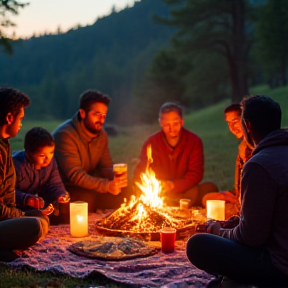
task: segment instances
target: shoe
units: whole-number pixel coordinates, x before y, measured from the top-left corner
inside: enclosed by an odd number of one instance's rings
[[[11,262],[17,259],[18,257],[19,259],[19,255],[15,253],[12,250],[2,249],[0,251],[0,261],[5,262]]]
[[[223,276],[221,275],[217,275],[219,276],[215,276],[217,277],[213,279],[207,284],[206,288],[219,288],[221,287],[221,283],[223,279]]]

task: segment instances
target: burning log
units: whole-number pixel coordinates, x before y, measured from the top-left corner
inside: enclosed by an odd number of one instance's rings
[[[146,204],[139,198],[132,206],[124,206],[124,205],[106,218],[103,219],[101,226],[105,228],[117,230],[128,231],[138,233],[145,233],[158,232],[165,227],[169,227],[180,228],[192,223],[192,218],[178,218],[171,215],[171,211],[169,207],[163,207],[159,209],[153,208]]]

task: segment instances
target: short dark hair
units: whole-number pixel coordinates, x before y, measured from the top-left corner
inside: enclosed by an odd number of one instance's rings
[[[108,107],[111,100],[108,96],[98,91],[90,90],[86,90],[80,97],[80,109],[82,109],[87,112],[90,110],[90,106],[95,103],[102,103],[106,105]]]
[[[15,116],[19,113],[21,108],[23,107],[23,108],[27,107],[30,103],[30,101],[29,97],[25,94],[13,88],[9,87],[0,87],[0,125],[6,124],[6,117],[8,113],[10,113],[14,116]]]
[[[53,137],[47,130],[41,127],[34,127],[26,133],[24,143],[24,148],[26,152],[35,152],[40,148],[47,146],[54,146],[55,144]]]
[[[252,95],[243,99],[241,103],[242,107],[242,118],[247,121],[251,122],[251,124],[254,128],[256,132],[260,135],[264,137],[270,133],[281,128],[281,120],[282,114],[281,109],[279,104],[267,96],[265,95]]]
[[[165,102],[161,107],[159,113],[159,117],[163,114],[168,113],[173,111],[177,113],[182,119],[183,117],[183,109],[179,102]]]
[[[229,112],[237,112],[241,115],[242,110],[241,108],[241,104],[239,103],[234,103],[228,106],[224,109],[224,114],[228,113]]]

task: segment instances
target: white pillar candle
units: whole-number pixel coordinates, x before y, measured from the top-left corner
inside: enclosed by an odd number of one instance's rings
[[[76,201],[74,202],[70,202],[70,233],[72,237],[84,237],[88,235],[88,203],[80,201]]]
[[[206,204],[207,214],[207,218],[217,220],[225,220],[225,201],[223,200],[207,200]]]

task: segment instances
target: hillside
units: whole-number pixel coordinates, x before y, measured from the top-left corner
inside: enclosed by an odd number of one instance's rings
[[[14,52],[12,56],[0,53],[0,85],[12,86],[24,91],[31,97],[33,105],[29,109],[29,118],[49,119],[53,118],[64,119],[71,116],[78,107],[79,94],[88,89],[97,89],[109,95],[113,100],[108,118],[115,121],[120,107],[126,107],[130,103],[133,88],[141,79],[152,57],[159,49],[167,44],[173,32],[169,27],[153,22],[152,15],[164,16],[168,14],[168,8],[159,0],[142,0],[131,7],[118,12],[113,12],[108,16],[97,20],[93,25],[70,30],[66,33],[55,35],[47,35],[18,42],[13,45]]]

